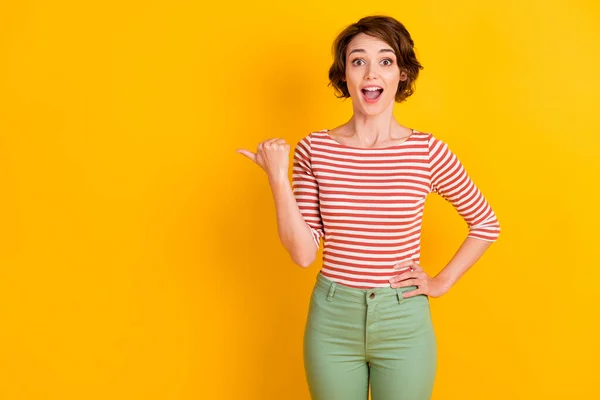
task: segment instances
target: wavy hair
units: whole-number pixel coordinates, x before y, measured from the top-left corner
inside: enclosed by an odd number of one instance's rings
[[[332,49],[334,60],[329,70],[329,81],[328,86],[333,86],[337,98],[349,98],[350,94],[345,81],[346,61],[346,52],[349,44],[356,35],[362,33],[378,38],[386,43],[393,49],[397,59],[397,64],[401,72],[405,72],[407,76],[406,81],[400,81],[395,96],[395,101],[401,103],[414,93],[416,80],[420,71],[423,67],[416,58],[413,40],[404,25],[392,17],[379,15],[365,17],[347,27],[338,35],[333,44]]]

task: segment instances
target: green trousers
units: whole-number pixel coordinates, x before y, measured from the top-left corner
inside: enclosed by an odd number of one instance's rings
[[[396,288],[355,289],[329,280],[319,272],[311,297],[304,335],[303,353],[307,381],[312,400],[367,400],[370,383],[372,400],[429,400],[432,394],[437,364],[437,345],[430,312],[429,297],[423,294],[404,299],[401,292],[417,289],[415,286]]]

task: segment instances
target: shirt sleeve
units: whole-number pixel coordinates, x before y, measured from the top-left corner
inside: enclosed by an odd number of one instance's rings
[[[497,241],[500,233],[500,227],[499,222],[494,212],[485,198],[468,174],[458,157],[450,150],[448,144],[431,135],[429,139],[429,157],[431,177],[431,190],[450,202],[467,224],[469,231],[468,237],[480,239],[491,242]]]
[[[319,192],[317,180],[313,173],[311,164],[310,141],[310,134],[299,141],[295,147],[294,152],[292,182],[293,193],[301,213],[305,221],[311,230],[315,244],[319,249],[320,243],[320,238],[324,236],[324,232],[323,225],[320,213],[319,200]]]

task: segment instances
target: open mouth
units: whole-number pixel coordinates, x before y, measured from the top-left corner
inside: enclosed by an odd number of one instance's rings
[[[361,89],[361,93],[362,92],[364,97],[367,102],[376,102],[381,95],[383,91],[383,89],[379,88],[376,90]]]

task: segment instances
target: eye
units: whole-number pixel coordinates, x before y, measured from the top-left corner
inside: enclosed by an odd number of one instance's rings
[[[385,59],[381,61],[383,62],[385,66],[393,65],[393,60],[388,58]],[[353,65],[361,65],[356,62],[364,62],[362,59],[358,58],[356,59],[355,59],[350,63]]]

